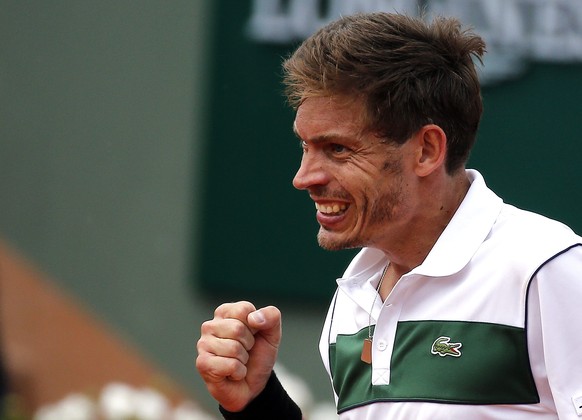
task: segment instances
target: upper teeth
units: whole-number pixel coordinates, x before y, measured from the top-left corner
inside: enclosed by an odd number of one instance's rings
[[[315,206],[317,210],[323,213],[337,213],[346,209],[347,205],[343,203],[323,204],[315,203]]]

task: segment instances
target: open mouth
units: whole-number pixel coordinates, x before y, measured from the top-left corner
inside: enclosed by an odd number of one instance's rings
[[[348,206],[346,203],[324,203],[326,204],[315,203],[316,209],[321,213],[325,215],[338,215],[344,213]]]

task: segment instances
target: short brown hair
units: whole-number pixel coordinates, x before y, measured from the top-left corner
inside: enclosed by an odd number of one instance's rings
[[[483,108],[478,77],[473,58],[480,60],[485,51],[485,42],[469,30],[462,30],[460,22],[453,18],[438,17],[429,23],[420,18],[379,12],[346,16],[325,26],[303,42],[283,64],[287,98],[295,109],[308,97],[341,95],[361,97],[366,104],[366,117],[370,129],[383,137],[401,144],[424,125],[431,123],[439,125],[447,135],[448,150],[446,168],[451,173],[464,166],[474,143]]]

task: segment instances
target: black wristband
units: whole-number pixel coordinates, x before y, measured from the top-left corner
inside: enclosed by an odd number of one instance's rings
[[[267,419],[290,420],[302,420],[302,415],[301,410],[286,392],[273,371],[272,371],[264,390],[240,412],[229,412],[221,406],[218,407],[225,420],[252,420]]]

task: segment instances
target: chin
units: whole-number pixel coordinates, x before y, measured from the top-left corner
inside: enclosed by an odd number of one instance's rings
[[[320,230],[317,237],[319,246],[324,249],[330,251],[335,251],[362,247],[361,242],[352,239],[338,238],[334,238],[335,235],[323,230]]]

